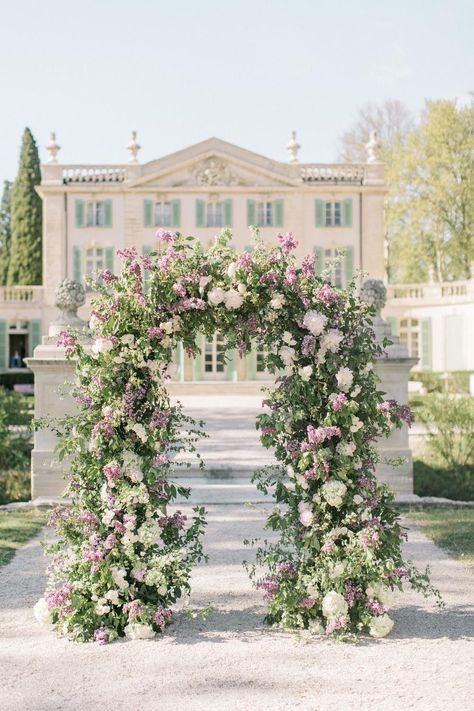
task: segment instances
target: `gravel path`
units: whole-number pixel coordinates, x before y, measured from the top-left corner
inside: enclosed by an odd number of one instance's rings
[[[206,541],[210,563],[195,570],[192,606],[200,609],[212,603],[214,610],[206,620],[179,617],[163,638],[152,641],[121,641],[108,646],[74,644],[58,638],[35,622],[30,608],[44,590],[44,559],[37,539],[21,550],[10,565],[0,571],[0,708],[4,711],[96,710],[159,711],[227,711],[377,711],[409,709],[441,711],[473,708],[474,617],[473,588],[474,576],[460,563],[449,559],[418,531],[412,531],[406,553],[420,564],[431,563],[434,582],[440,587],[449,607],[443,613],[412,592],[400,597],[393,613],[396,625],[390,637],[379,641],[365,639],[356,646],[314,639],[309,641],[295,635],[264,627],[262,597],[253,591],[240,561],[248,556],[241,539],[260,535],[266,504],[246,508],[241,502],[209,506],[209,523]]]

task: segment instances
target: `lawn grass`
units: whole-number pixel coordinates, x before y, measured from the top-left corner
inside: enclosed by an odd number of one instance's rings
[[[39,532],[46,523],[47,515],[33,511],[13,512],[0,511],[0,567],[6,564],[14,557],[16,550]]]
[[[474,570],[474,509],[455,509],[437,508],[418,512],[411,512],[407,515],[415,523],[420,526],[424,533],[449,554],[465,563]]]

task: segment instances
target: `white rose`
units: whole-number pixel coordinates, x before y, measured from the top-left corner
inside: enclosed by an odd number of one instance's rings
[[[341,593],[334,591],[329,591],[322,600],[322,611],[324,616],[331,619],[347,614],[348,610],[348,605]]]
[[[379,616],[373,617],[369,626],[369,634],[375,638],[380,638],[384,637],[389,634],[393,627],[394,621],[386,614],[384,614]]]
[[[129,623],[124,629],[125,634],[128,639],[151,639],[155,637],[155,633],[151,626],[134,622],[136,623]]]
[[[284,346],[280,349],[279,354],[283,362],[286,366],[291,367],[293,363],[295,355],[295,349],[289,346]]]
[[[353,498],[354,503],[357,505],[361,504],[364,500],[364,498],[358,494],[355,494]]]
[[[353,373],[349,368],[345,367],[341,367],[336,374],[336,379],[339,390],[344,392],[348,392],[352,385],[353,379]]]
[[[327,322],[327,317],[321,314],[314,310],[310,310],[306,312],[303,321],[303,326],[311,333],[316,336],[320,335],[323,331]]]
[[[274,293],[272,298],[270,302],[270,306],[274,309],[279,310],[277,309],[281,309],[284,303],[285,299],[283,295],[279,293]]]
[[[351,428],[350,426],[350,431],[354,433],[358,431],[363,427],[363,423],[358,417],[354,416],[353,415],[352,421]]]
[[[227,268],[227,275],[231,278],[233,278],[235,276],[236,270],[236,264],[237,263],[233,262],[229,264]]]
[[[305,510],[300,513],[299,518],[300,521],[302,525],[306,527],[310,527],[312,525],[314,517],[313,512],[309,510]]]
[[[347,489],[346,485],[343,482],[335,480],[331,480],[326,482],[322,485],[321,490],[322,495],[325,499],[329,505],[338,508],[342,505],[342,501]]]
[[[94,313],[90,319],[89,323],[89,327],[91,331],[93,331],[100,328],[101,322]]]
[[[285,331],[282,336],[282,339],[284,343],[290,346],[292,346],[296,344],[296,342],[291,333],[287,331]]]
[[[139,539],[138,540],[138,535],[134,534],[132,531],[128,531],[122,536],[121,541],[124,546],[136,543]]]
[[[109,339],[103,338],[97,338],[92,346],[92,352],[96,355],[100,353],[106,353],[110,352],[113,348],[113,343]]]
[[[356,444],[352,442],[347,443],[343,442],[339,442],[336,448],[336,449],[339,454],[347,456],[352,456],[354,453],[356,449]]]
[[[167,594],[168,590],[167,586],[166,585],[162,585],[157,588],[158,595],[164,596]]]
[[[121,342],[126,345],[131,346],[134,344],[134,335],[132,334],[126,334],[121,337]]]
[[[352,391],[350,394],[352,398],[355,398],[360,394],[361,390],[361,386],[359,385],[357,385]]]
[[[333,580],[334,580],[340,577],[344,574],[345,570],[345,566],[343,562],[336,562],[338,563],[333,563],[329,571],[329,577]]]
[[[172,333],[174,329],[174,325],[173,320],[170,320],[159,324],[159,328],[163,331],[168,334]]]
[[[109,605],[105,604],[105,599],[102,599],[96,604],[95,609],[96,614],[100,616],[104,615],[110,612],[111,609]]]
[[[242,295],[235,289],[231,289],[226,292],[225,297],[225,307],[229,310],[234,310],[238,309],[242,305],[243,299]]]
[[[238,292],[242,295],[244,295],[245,294],[247,290],[247,286],[245,284],[241,283],[239,283],[237,287]]]
[[[112,604],[117,605],[119,604],[119,592],[116,590],[112,590],[112,589],[106,592],[105,596],[106,600],[109,600]]]
[[[299,368],[298,372],[301,378],[304,382],[308,382],[310,380],[312,372],[313,372],[313,367],[310,365],[307,366]]]
[[[110,524],[115,517],[115,514],[113,510],[107,510],[102,517],[102,523],[107,526],[110,525]]]
[[[42,624],[47,625],[52,625],[52,617],[50,612],[46,601],[44,597],[41,597],[33,607],[33,612],[36,620]]]
[[[224,301],[225,297],[225,291],[220,287],[215,287],[209,291],[208,296],[208,300],[212,305],[216,306]]]
[[[118,586],[120,590],[124,590],[128,589],[129,585],[125,578],[127,573],[125,569],[111,568],[111,572],[112,578],[117,586]]]

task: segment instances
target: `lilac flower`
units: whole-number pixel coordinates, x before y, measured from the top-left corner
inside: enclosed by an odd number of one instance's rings
[[[306,256],[302,263],[302,273],[305,278],[310,278],[314,277],[315,261],[315,256]]]
[[[276,574],[282,577],[287,578],[291,577],[296,575],[296,569],[293,563],[285,561],[277,564],[275,570],[276,570]]]
[[[338,412],[342,410],[343,406],[347,401],[346,395],[342,392],[330,395],[329,401],[334,412]]]
[[[154,326],[149,328],[148,327],[147,334],[149,338],[153,338],[162,339],[165,335],[164,331],[158,327]]]
[[[109,634],[107,628],[103,627],[99,627],[101,628],[97,628],[94,632],[94,641],[98,642],[99,645],[104,645],[108,643],[109,641]]]
[[[269,284],[271,288],[272,287],[276,285],[278,281],[278,274],[274,271],[268,271],[261,276],[259,282],[260,285]]]
[[[164,633],[166,625],[172,617],[172,611],[161,607],[155,611],[153,618],[155,623],[160,629],[162,633]]]
[[[341,629],[347,625],[349,620],[347,616],[341,616],[330,620],[327,625],[325,631],[328,636],[339,629]]]
[[[109,284],[118,279],[118,277],[113,274],[110,270],[105,270],[99,273],[99,279],[108,285]]]
[[[59,347],[64,346],[66,358],[73,354],[77,344],[75,337],[66,331],[60,331],[56,345]]]
[[[182,283],[178,281],[174,284],[172,288],[175,294],[182,298],[186,297],[186,289]]]
[[[143,604],[138,600],[133,600],[125,604],[122,608],[124,612],[128,613],[128,622],[132,621],[141,615],[145,609]]]
[[[330,285],[325,283],[320,287],[315,290],[315,298],[326,305],[330,305],[332,303],[337,300],[338,296],[331,287]]]
[[[344,585],[344,597],[347,603],[349,608],[352,608],[357,600],[362,600],[365,598],[365,594],[360,587],[356,585],[353,581],[347,580]]]
[[[156,239],[157,239],[164,242],[168,244],[173,244],[176,240],[176,234],[166,230],[162,229],[159,229],[155,234]]]
[[[316,341],[314,336],[310,335],[305,335],[303,338],[301,349],[303,355],[307,356],[313,354],[316,346]]]
[[[155,467],[159,467],[169,462],[167,455],[162,453],[157,455],[153,458],[153,464]]]
[[[115,536],[113,533],[108,535],[104,542],[104,548],[107,550],[112,550],[115,546],[117,541]]]
[[[295,239],[292,232],[287,233],[278,235],[278,240],[281,246],[283,254],[287,257],[291,251],[297,247],[298,243]]]
[[[296,282],[297,278],[297,274],[296,270],[292,267],[287,267],[286,271],[285,272],[285,279],[284,281],[285,285],[291,286],[292,284]]]
[[[252,265],[252,258],[249,252],[245,252],[238,256],[236,263],[236,269],[241,269],[248,273],[251,271]]]
[[[164,427],[167,423],[170,416],[170,413],[159,409],[155,409],[152,414],[150,422],[150,427]]]
[[[369,598],[366,603],[366,606],[369,611],[375,615],[380,615],[384,614],[387,610],[380,602],[372,598]]]
[[[256,584],[256,588],[264,590],[264,599],[268,600],[273,598],[278,592],[279,588],[279,583],[274,577],[269,575],[265,577],[260,581]]]
[[[137,258],[137,251],[135,247],[131,247],[133,248],[126,248],[117,250],[117,255],[122,257],[127,260],[133,260]]]
[[[305,598],[298,604],[298,607],[305,609],[311,609],[314,605],[316,603],[316,599],[310,596],[309,596]]]

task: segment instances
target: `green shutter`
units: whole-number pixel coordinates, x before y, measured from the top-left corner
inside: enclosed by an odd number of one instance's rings
[[[34,349],[41,343],[41,320],[31,320],[28,325],[29,335],[28,344],[29,356],[33,356]]]
[[[224,200],[224,225],[227,227],[232,227],[232,199],[228,199]]]
[[[237,353],[236,349],[232,349],[227,352],[227,357],[228,359],[226,365],[226,378],[228,381],[235,382],[237,381]]]
[[[324,201],[316,198],[315,203],[315,227],[324,227]]]
[[[112,200],[110,199],[106,199],[108,200],[104,200],[104,227],[112,227]]]
[[[204,365],[204,338],[202,334],[198,334],[196,338],[196,343],[200,351],[198,355],[193,359],[192,363],[193,381],[200,381],[203,379]]]
[[[106,247],[105,250],[105,268],[113,273],[114,267],[114,247]]]
[[[205,227],[205,200],[196,199],[196,227]]]
[[[313,250],[315,258],[316,256],[315,268],[315,272],[316,276],[321,276],[322,272],[324,269],[324,259],[323,248],[317,246]]]
[[[254,249],[254,245],[246,245],[244,249],[244,251],[248,253],[252,253]]]
[[[273,201],[274,221],[274,227],[283,227],[284,221],[284,203],[283,199],[278,199]]]
[[[82,251],[80,247],[74,245],[73,250],[73,279],[78,282],[82,282]]]
[[[184,382],[184,351],[183,342],[180,341],[177,346],[175,353],[175,361],[177,365],[178,369],[177,378],[179,382]]]
[[[398,334],[398,323],[396,318],[392,316],[388,316],[386,319],[387,323],[390,325],[391,333],[392,336],[397,336]]]
[[[248,199],[247,202],[247,224],[248,226],[257,224],[256,223],[256,201],[252,199]]]
[[[181,202],[178,198],[171,201],[172,213],[172,227],[180,227],[181,217]]]
[[[352,199],[345,199],[343,202],[343,227],[352,227]]]
[[[421,319],[421,367],[428,370],[432,370],[432,332],[431,317]]]
[[[75,217],[76,227],[81,228],[85,226],[85,204],[84,200],[76,199],[75,202]]]
[[[5,320],[0,320],[0,369],[5,369],[7,366],[7,324]]]
[[[344,268],[345,286],[347,286],[351,281],[354,275],[354,250],[353,246],[347,246],[344,250]]]
[[[245,355],[245,374],[246,380],[256,380],[257,352],[258,347],[256,342],[252,341],[252,350]]]
[[[144,199],[144,227],[154,227],[153,213],[154,205],[154,201],[150,199]]]

